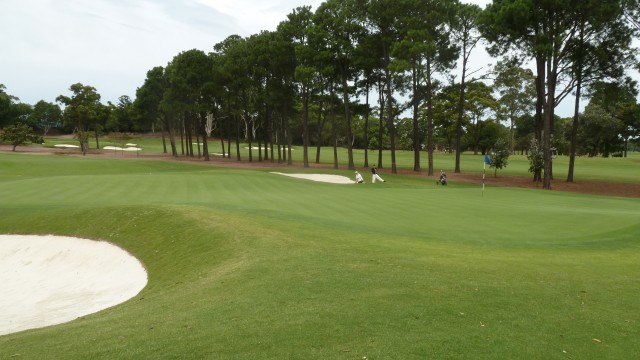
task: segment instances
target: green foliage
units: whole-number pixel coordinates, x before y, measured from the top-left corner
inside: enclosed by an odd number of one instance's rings
[[[509,141],[503,137],[498,139],[495,143],[491,152],[489,156],[490,160],[489,166],[495,169],[494,173],[494,177],[497,177],[497,170],[505,168],[508,164],[508,160],[511,152],[509,145]]]
[[[97,131],[99,112],[102,106],[99,102],[100,96],[94,87],[90,86],[86,86],[80,83],[77,83],[70,86],[69,90],[74,94],[70,96],[59,95],[56,100],[64,105],[63,120],[65,125],[73,128],[77,131],[77,135],[83,154],[87,152],[89,147],[88,143],[89,131],[92,129]]]
[[[62,126],[62,111],[58,105],[42,100],[36,103],[30,116],[30,123],[34,124],[43,130],[44,136],[47,136],[48,131],[52,128]]]
[[[613,152],[623,150],[623,142],[619,135],[624,127],[624,123],[610,114],[601,107],[595,104],[589,104],[580,119],[580,127],[578,133],[578,144],[581,154],[587,154],[590,156],[596,156],[601,153],[603,157],[607,157]]]
[[[14,112],[12,108],[19,99],[16,97],[7,93],[5,85],[0,83],[0,129],[6,125],[15,123],[15,117]]]
[[[12,151],[15,151],[16,147],[20,145],[25,145],[29,143],[42,143],[44,139],[40,136],[35,134],[32,128],[27,125],[23,124],[16,124],[5,127],[0,136],[0,140],[10,143],[13,147]]]
[[[527,155],[527,159],[529,160],[529,172],[536,173],[543,170],[544,166],[544,151],[538,140],[534,138],[530,139],[529,147]]]

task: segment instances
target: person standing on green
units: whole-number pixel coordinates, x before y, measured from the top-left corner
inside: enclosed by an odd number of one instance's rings
[[[384,180],[379,176],[377,172],[377,168],[375,166],[371,168],[372,176],[372,183],[375,183],[377,179],[378,180],[382,182],[385,182],[385,180]]]

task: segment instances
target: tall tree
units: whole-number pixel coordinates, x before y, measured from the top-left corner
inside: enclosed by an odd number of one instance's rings
[[[75,128],[82,152],[85,155],[89,148],[88,141],[90,129],[95,126],[97,119],[100,104],[99,101],[101,97],[93,86],[86,86],[80,83],[77,83],[70,86],[69,90],[74,94],[71,96],[59,95],[55,100],[64,105],[63,118],[65,125],[71,126]]]
[[[598,105],[605,112],[614,119],[620,122],[622,126],[617,138],[623,141],[624,147],[624,156],[627,157],[628,143],[630,139],[640,136],[640,105],[637,100],[638,94],[638,82],[628,77],[618,81],[606,82],[595,82],[590,88],[589,94],[591,98],[590,104]]]
[[[0,128],[11,123],[10,110],[11,107],[14,102],[20,100],[14,96],[7,93],[5,85],[0,84]]]
[[[4,141],[9,142],[12,146],[12,151],[15,151],[17,146],[22,145],[29,143],[42,143],[43,141],[42,137],[35,134],[34,130],[29,126],[25,124],[15,124],[6,127],[2,133],[0,133],[0,141]]]
[[[131,98],[127,95],[123,95],[118,98],[118,102],[113,107],[113,114],[112,121],[108,125],[107,129],[111,131],[124,132],[134,132],[135,123],[133,111],[133,102]]]
[[[212,99],[211,86],[213,65],[210,57],[200,50],[194,49],[177,54],[166,68],[167,87],[163,99],[175,112],[181,114],[186,122],[186,127],[189,153],[193,156],[191,132],[195,132],[196,138],[205,133],[206,113],[210,110]],[[209,155],[207,139],[203,135],[203,150],[205,160],[209,160]],[[199,152],[200,143],[196,142]]]
[[[317,71],[314,60],[315,52],[309,40],[315,37],[309,36],[313,31],[313,14],[310,6],[305,6],[294,9],[287,17],[287,20],[279,25],[279,30],[292,42],[295,52],[295,81],[298,86],[302,104],[302,117],[303,161],[304,167],[309,167],[309,158],[308,154],[309,140],[309,114],[310,100],[315,87],[314,82],[317,78]]]
[[[465,109],[464,107],[467,78],[473,73],[467,73],[470,57],[472,52],[477,45],[481,38],[476,22],[478,15],[481,11],[479,6],[471,4],[460,4],[457,9],[454,25],[454,37],[461,46],[461,71],[459,95],[457,124],[456,137],[456,149],[455,172],[460,174],[460,159],[461,151],[460,146],[462,135],[462,126]]]
[[[378,80],[379,116],[378,143],[379,148],[378,155],[378,168],[382,168],[382,153],[383,145],[382,140],[385,127],[388,131],[390,140],[392,173],[397,173],[397,168],[395,155],[396,143],[396,134],[394,121],[396,114],[394,111],[394,95],[398,78],[394,76],[393,52],[399,40],[399,27],[401,3],[391,0],[373,0],[369,2],[367,24],[370,29],[369,34],[377,44],[379,51],[372,53],[377,55],[381,72]]]
[[[623,142],[619,135],[624,129],[624,124],[621,120],[616,118],[604,108],[595,103],[590,103],[586,108],[580,119],[581,125],[579,130],[577,143],[589,157],[593,157],[600,154],[604,157],[609,157],[611,153],[623,150]]]
[[[247,62],[248,58],[247,49],[245,45],[246,39],[236,35],[232,35],[214,46],[216,59],[216,63],[219,69],[221,85],[225,88],[223,103],[226,111],[232,118],[233,122],[236,152],[236,160],[241,161],[240,144],[241,129],[240,125],[243,115],[243,101],[246,96],[244,92],[245,88],[249,86],[250,80],[247,75],[248,71],[248,66]]]
[[[576,151],[576,144],[579,122],[579,114],[582,88],[600,80],[621,78],[626,68],[630,66],[635,60],[635,52],[631,45],[633,30],[626,21],[625,16],[624,2],[614,1],[600,1],[588,0],[575,3],[577,35],[572,42],[573,48],[572,55],[570,59],[572,63],[571,72],[572,79],[575,84],[575,92],[574,115],[571,130],[570,158],[567,178],[567,182],[573,182]]]
[[[43,100],[39,100],[34,106],[33,111],[30,116],[30,123],[34,124],[43,130],[44,137],[45,135],[46,137],[49,130],[54,127],[60,127],[62,124],[62,112],[58,104],[50,103]]]
[[[167,86],[167,82],[165,76],[165,68],[158,66],[148,71],[143,85],[136,90],[136,99],[134,102],[134,106],[141,115],[142,122],[148,124],[153,124],[158,121],[162,124],[163,144],[165,144],[165,133],[168,133],[172,155],[176,157],[178,156],[175,137],[175,115],[167,105],[163,103],[164,94]]]
[[[567,2],[531,2],[524,0],[509,0],[507,1],[495,1],[486,7],[479,19],[480,27],[484,36],[493,44],[489,51],[494,54],[503,54],[512,50],[522,58],[535,58],[537,77],[537,112],[543,109],[544,117],[541,117],[542,147],[544,155],[544,172],[543,189],[551,189],[551,137],[552,121],[556,104],[556,91],[561,61],[567,55],[564,51],[568,40],[573,37],[572,28],[571,5]]]
[[[353,59],[355,50],[364,32],[362,20],[359,16],[358,8],[364,6],[364,0],[327,0],[318,7],[315,14],[314,23],[321,29],[325,36],[326,46],[334,58],[333,65],[340,78],[344,109],[348,156],[348,169],[355,169],[353,156],[352,141],[353,136],[352,132],[350,99],[352,95],[350,84],[355,78],[356,70]]]
[[[522,0],[510,0],[506,1],[495,1],[484,10],[480,17],[481,31],[492,42],[491,53],[496,54],[505,53],[512,50],[524,58],[532,58],[536,61],[538,109],[543,108],[544,114],[542,125],[542,147],[544,154],[544,166],[543,189],[550,189],[552,176],[552,154],[551,143],[554,115],[554,109],[573,88],[574,84],[572,70],[576,61],[576,39],[580,37],[581,5],[586,3],[578,0],[533,2]],[[603,0],[601,5],[618,7],[620,2],[616,0]],[[558,91],[563,79],[566,85],[563,90]],[[616,18],[622,15],[617,12]]]
[[[417,102],[426,101],[426,117],[427,121],[426,128],[426,146],[428,154],[428,175],[433,175],[433,156],[434,144],[433,140],[434,128],[433,100],[438,84],[437,75],[447,77],[450,70],[454,68],[459,51],[451,36],[452,22],[456,9],[456,1],[447,1],[433,0],[428,2],[407,0],[407,6],[416,12],[417,18],[410,26],[404,27],[406,35],[411,34],[410,41],[413,45],[407,48],[406,54],[413,58],[412,62],[416,64],[416,88],[417,92],[412,98],[413,111],[420,110],[415,108]],[[406,37],[402,34],[403,42],[406,43]],[[415,113],[414,115],[414,127],[415,125]]]
[[[498,63],[494,69],[496,76],[493,86],[499,97],[498,99],[497,118],[501,121],[509,121],[510,133],[509,149],[513,154],[515,145],[515,131],[514,126],[517,119],[524,115],[531,113],[535,107],[536,92],[535,87],[535,77],[531,70],[520,67],[518,63],[513,61],[503,61]]]

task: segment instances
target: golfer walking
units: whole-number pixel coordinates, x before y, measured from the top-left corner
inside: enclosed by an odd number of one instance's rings
[[[375,183],[376,181],[376,179],[382,182],[385,182],[385,180],[384,180],[379,176],[377,172],[377,168],[375,166],[371,168],[372,176],[372,183]]]

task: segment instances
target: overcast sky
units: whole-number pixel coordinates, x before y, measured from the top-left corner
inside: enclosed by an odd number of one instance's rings
[[[156,66],[164,66],[176,55],[182,51],[196,48],[208,52],[213,50],[213,45],[234,34],[245,37],[266,30],[274,30],[296,6],[311,5],[315,10],[321,0],[299,0],[295,1],[275,0],[266,1],[256,0],[0,0],[0,32],[2,36],[0,55],[0,84],[4,84],[9,94],[19,97],[21,102],[33,104],[40,100],[53,102],[59,94],[70,95],[69,86],[78,82],[95,87],[104,101],[116,102],[122,94],[135,98],[135,89],[143,84],[147,71]]]
[[[105,103],[109,101],[116,103],[119,96],[128,95],[133,99],[137,88],[143,84],[147,71],[156,66],[164,66],[179,52],[195,48],[209,53],[215,44],[234,34],[245,37],[266,30],[274,30],[296,6],[310,5],[314,11],[323,1],[319,0],[24,0],[0,0],[0,33],[2,37],[0,55],[0,84],[4,84],[8,93],[19,98],[21,102],[34,104],[40,100],[54,102],[58,94],[70,95],[69,86],[77,82],[95,87]],[[483,8],[491,0],[471,0]],[[484,66],[480,60],[472,65]]]

